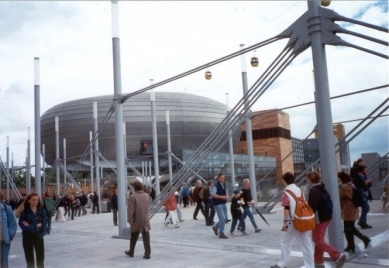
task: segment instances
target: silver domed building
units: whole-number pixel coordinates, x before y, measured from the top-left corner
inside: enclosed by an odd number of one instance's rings
[[[167,143],[166,110],[170,110],[170,127],[172,152],[182,161],[184,151],[195,151],[226,116],[226,105],[204,97],[183,93],[155,92],[158,141],[158,150],[160,154],[160,167],[168,166],[166,159]],[[66,138],[66,160],[68,170],[72,170],[79,161],[84,153],[88,154],[89,136],[94,127],[93,114],[93,102],[97,102],[98,110],[98,123],[100,128],[112,104],[113,94],[104,96],[93,97],[66,102],[52,107],[41,116],[41,141],[45,146],[45,162],[50,165],[54,164],[56,156],[55,141],[56,137],[55,128],[55,117],[59,116],[59,125],[60,159],[63,159],[63,139]],[[152,160],[152,137],[151,114],[150,93],[146,92],[132,97],[123,104],[123,116],[126,123],[126,142],[127,156],[135,167],[140,167],[142,161]],[[110,162],[114,163],[116,159],[115,140],[115,131],[114,114],[108,120],[99,136],[99,149],[102,155]],[[89,171],[89,156],[87,156],[80,170]],[[238,144],[241,132],[236,132],[233,137],[234,145]],[[228,143],[219,151],[228,153]],[[107,163],[100,161],[101,166],[108,167]]]

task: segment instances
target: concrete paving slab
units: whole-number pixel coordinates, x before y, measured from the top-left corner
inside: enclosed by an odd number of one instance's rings
[[[205,221],[200,212],[197,221],[193,219],[194,205],[187,208],[181,208],[185,221],[180,223],[180,228],[166,227],[163,224],[165,213],[158,213],[151,219],[151,245],[152,251],[150,260],[143,259],[143,242],[139,239],[135,252],[134,258],[130,258],[123,253],[129,248],[129,240],[113,238],[118,235],[118,227],[113,225],[112,213],[88,214],[63,223],[52,222],[52,234],[45,236],[45,267],[114,267],[146,267],[159,268],[167,267],[171,268],[220,267],[269,267],[277,262],[280,257],[280,245],[282,218],[282,208],[278,205],[273,209],[273,213],[264,215],[271,226],[267,226],[256,214],[255,216],[256,222],[262,230],[260,233],[254,233],[254,229],[249,220],[246,220],[247,231],[251,233],[245,236],[241,235],[234,236],[227,239],[220,239],[214,235],[211,227],[205,226]],[[372,238],[371,246],[364,251],[362,242],[357,239],[358,249],[356,253],[348,255],[348,260],[343,267],[347,268],[378,267],[387,267],[389,262],[388,237],[389,215],[388,210],[381,210],[381,202],[373,201],[368,218],[369,224],[373,225],[373,228],[360,231]],[[9,262],[10,267],[26,267],[20,230],[19,229],[17,235],[12,243]],[[303,267],[302,254],[298,245],[294,245],[288,268]],[[327,257],[325,263],[326,267],[331,267],[335,264]],[[226,226],[225,233],[229,235],[230,222]],[[367,259],[363,255],[367,253]]]

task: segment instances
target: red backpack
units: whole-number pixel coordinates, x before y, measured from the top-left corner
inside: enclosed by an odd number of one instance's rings
[[[292,191],[287,189],[288,190],[284,190],[287,192],[294,198],[296,202],[296,206],[295,213],[293,219],[293,225],[295,229],[301,232],[305,232],[314,229],[316,225],[316,221],[315,214],[312,209],[306,201],[301,190],[301,197],[296,197],[296,196]]]

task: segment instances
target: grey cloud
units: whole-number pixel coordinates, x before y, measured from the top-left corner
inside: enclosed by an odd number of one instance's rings
[[[39,2],[33,1],[29,2],[9,1],[0,1],[0,34],[2,38],[6,38],[17,32],[27,24],[32,24],[38,21],[42,24],[42,21],[47,21],[47,23],[55,23],[55,21],[64,19],[71,21],[69,18],[78,14],[76,6],[65,2],[57,2],[45,1]]]

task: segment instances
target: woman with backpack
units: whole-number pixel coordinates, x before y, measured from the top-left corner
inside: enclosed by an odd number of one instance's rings
[[[310,187],[309,194],[308,203],[309,205],[315,213],[316,217],[316,227],[312,231],[312,239],[315,245],[314,253],[314,257],[315,267],[320,268],[320,267],[324,268],[324,252],[327,252],[335,263],[337,268],[341,268],[346,260],[346,255],[340,252],[326,242],[324,238],[326,231],[332,217],[332,212],[333,208],[331,199],[329,194],[324,185],[321,181],[321,177],[319,173],[315,171],[311,171],[306,174],[307,181]]]
[[[353,202],[353,189],[355,187],[349,174],[345,172],[339,172],[338,177],[341,183],[339,191],[340,199],[341,210],[341,214],[343,221],[344,231],[347,242],[347,246],[344,250],[347,252],[355,252],[354,236],[356,236],[362,240],[366,249],[371,240],[366,236],[360,233],[355,227],[355,220],[359,219],[359,214],[358,207],[355,206]]]
[[[297,197],[305,199],[302,191],[294,182],[296,177],[290,172],[286,172],[282,177],[285,185],[286,185],[285,191],[282,192],[281,197],[281,204],[284,208],[283,212],[284,218],[283,224],[281,229],[282,233],[281,240],[281,260],[275,265],[271,266],[271,268],[282,268],[287,267],[288,261],[294,243],[296,239],[303,253],[303,259],[305,267],[310,268],[314,267],[313,253],[313,249],[312,242],[309,235],[309,231],[300,231],[295,228],[293,223],[297,204],[294,197],[289,193],[291,193]]]

